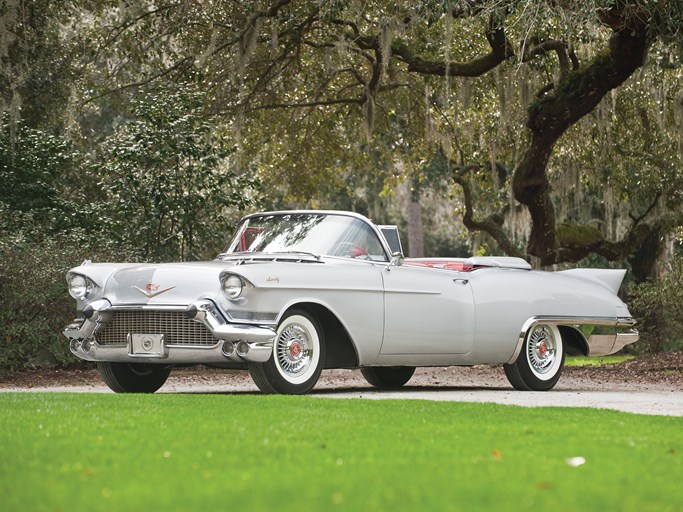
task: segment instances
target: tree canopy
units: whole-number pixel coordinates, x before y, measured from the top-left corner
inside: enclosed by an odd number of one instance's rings
[[[609,240],[598,230],[588,232],[557,217],[552,182],[564,172],[555,158],[560,138],[603,103],[612,102],[612,114],[620,104],[613,92],[638,72],[643,87],[669,67],[673,96],[654,106],[644,97],[639,112],[633,112],[626,123],[640,123],[638,138],[643,139],[647,131],[646,119],[655,108],[664,119],[663,132],[681,133],[675,119],[681,43],[682,6],[677,2],[544,2],[436,1],[383,3],[350,1],[302,2],[276,1],[211,3],[177,2],[134,3],[126,8],[100,6],[99,20],[88,37],[98,41],[94,53],[109,69],[89,76],[99,84],[90,102],[160,79],[193,76],[208,91],[207,111],[230,125],[250,161],[259,160],[261,173],[276,168],[292,186],[292,198],[308,197],[325,181],[345,178],[347,170],[367,165],[381,153],[385,162],[401,161],[412,175],[426,172],[428,161],[443,157],[453,183],[460,187],[467,229],[486,231],[506,253],[535,256],[541,264],[576,261],[594,252],[612,260],[626,257],[665,222],[660,206],[670,199],[665,185],[632,202],[632,224],[617,240]],[[531,225],[522,244],[506,225],[515,202],[524,205]],[[492,194],[482,190],[483,176],[495,174],[495,170],[505,169],[502,181],[485,185],[504,188],[499,206],[476,200]],[[673,172],[670,162],[660,172]]]
[[[566,1],[436,0],[385,2],[349,0],[257,0],[245,2],[195,2],[180,0],[70,1],[58,7],[42,5],[32,19],[53,19],[51,28],[15,31],[14,37],[34,41],[36,53],[49,56],[55,37],[61,40],[70,83],[69,116],[88,144],[93,144],[132,110],[126,106],[154,83],[193,84],[204,93],[204,113],[233,138],[238,149],[232,165],[263,180],[273,192],[266,203],[330,204],[341,188],[349,198],[364,188],[373,197],[407,179],[415,196],[435,186],[445,199],[450,196],[468,231],[485,233],[501,251],[533,259],[539,266],[578,261],[593,254],[615,262],[628,258],[641,279],[651,272],[652,242],[670,234],[683,220],[680,204],[680,167],[683,150],[681,52],[683,45],[683,5],[677,1],[621,0]],[[24,62],[10,40],[4,41],[4,61],[33,69]],[[7,78],[4,90],[6,111],[18,89]],[[18,20],[8,14],[18,2],[8,2],[4,19]]]

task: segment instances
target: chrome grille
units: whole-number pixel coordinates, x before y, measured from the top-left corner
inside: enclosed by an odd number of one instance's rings
[[[220,342],[205,326],[188,318],[184,312],[174,311],[139,310],[121,310],[114,311],[111,321],[103,325],[95,334],[96,341],[101,345],[127,343],[127,334],[164,334],[166,345],[212,346]]]

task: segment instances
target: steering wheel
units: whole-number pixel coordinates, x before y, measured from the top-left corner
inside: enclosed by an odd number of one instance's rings
[[[343,256],[347,256],[353,258],[358,258],[369,259],[369,254],[366,249],[365,249],[359,245],[352,242],[341,242],[336,246],[335,251],[338,255]]]

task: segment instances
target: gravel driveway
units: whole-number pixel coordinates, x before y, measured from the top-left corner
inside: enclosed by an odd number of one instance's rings
[[[419,368],[408,385],[398,390],[383,390],[370,387],[357,370],[329,370],[324,372],[312,396],[331,398],[394,399],[415,399],[462,402],[485,402],[532,407],[556,406],[605,408],[640,414],[683,416],[683,352],[662,355],[641,357],[636,361],[594,368],[567,367],[554,390],[547,392],[521,392],[512,389],[500,368],[482,367]],[[44,368],[18,374],[0,381],[0,391],[95,392],[110,393],[94,369],[58,370]],[[200,368],[175,370],[159,393],[217,393],[246,394],[259,392],[246,372]]]

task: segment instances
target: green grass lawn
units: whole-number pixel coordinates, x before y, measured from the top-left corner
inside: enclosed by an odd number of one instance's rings
[[[581,367],[582,366],[601,366],[621,363],[635,359],[635,356],[629,355],[623,355],[615,356],[610,356],[593,357],[571,356],[566,357],[565,364],[567,366]]]
[[[399,400],[377,401],[253,395],[151,395],[0,393],[0,507],[1,511],[248,510],[300,511],[319,510],[467,510],[544,510],[656,511],[681,510],[683,495],[683,419],[574,408],[526,408],[496,405]]]

